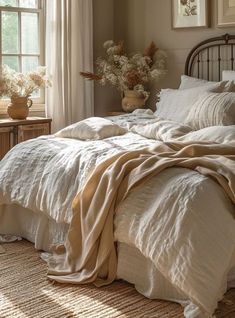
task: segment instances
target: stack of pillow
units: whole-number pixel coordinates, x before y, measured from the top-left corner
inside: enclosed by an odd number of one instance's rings
[[[160,101],[156,104],[157,108],[155,115],[160,118],[167,120],[171,120],[182,124],[186,124],[190,126],[195,130],[196,130],[211,126],[220,126],[235,125],[235,84],[232,79],[231,81],[212,82],[182,75],[179,89],[162,89],[160,95]],[[235,72],[230,71],[229,74],[223,73],[223,75],[235,78]]]

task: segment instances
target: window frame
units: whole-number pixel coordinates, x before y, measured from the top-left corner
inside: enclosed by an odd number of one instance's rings
[[[11,7],[4,6],[0,6],[0,65],[2,65],[2,58],[4,55],[9,56],[15,56],[19,57],[24,56],[39,56],[39,65],[45,65],[45,8],[46,0],[38,0],[38,8]],[[2,54],[2,38],[1,27],[2,11],[15,12],[19,14],[22,12],[34,13],[38,13],[39,18],[38,21],[39,43],[39,54],[22,54],[22,51],[18,54]],[[32,112],[45,112],[45,90],[40,90],[40,97],[36,98],[32,98],[33,102],[33,107],[29,110]],[[0,99],[0,114],[6,114],[6,109],[10,99]],[[21,40],[21,19],[18,18],[19,40]]]

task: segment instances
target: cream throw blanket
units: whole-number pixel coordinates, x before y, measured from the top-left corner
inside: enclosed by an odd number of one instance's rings
[[[140,185],[163,170],[173,166],[183,167],[195,170],[216,180],[224,189],[234,204],[235,202],[235,147],[216,144],[200,144],[188,145],[180,143],[163,143],[155,147],[120,153],[101,163],[90,176],[83,189],[75,198],[73,202],[73,215],[65,246],[57,247],[49,262],[48,277],[59,282],[68,283],[86,283],[93,282],[98,286],[108,284],[115,280],[117,260],[113,235],[113,218],[116,206],[126,197],[133,187]]]

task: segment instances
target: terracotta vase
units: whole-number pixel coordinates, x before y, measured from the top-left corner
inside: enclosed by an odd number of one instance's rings
[[[31,99],[28,98],[30,97],[13,97],[12,96],[11,101],[8,105],[7,112],[10,118],[11,117],[13,119],[26,119],[29,113],[29,109],[32,105],[33,103]]]
[[[128,91],[124,91],[124,96],[122,100],[122,107],[125,112],[131,112],[135,110],[136,109],[143,108],[145,107],[145,103],[147,99],[143,94],[137,91],[131,90],[126,90]]]

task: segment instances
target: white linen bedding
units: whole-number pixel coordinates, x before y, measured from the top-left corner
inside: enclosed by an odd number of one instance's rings
[[[71,206],[72,201],[76,194],[82,187],[87,177],[98,163],[107,158],[121,151],[129,149],[137,149],[149,145],[154,144],[155,140],[147,140],[143,137],[129,133],[122,136],[114,137],[96,142],[92,141],[88,142],[70,139],[60,138],[55,138],[54,136],[42,137],[19,144],[13,150],[9,152],[1,162],[0,177],[0,200],[1,204],[6,204],[15,203],[39,213],[40,212],[44,213],[59,223],[62,222],[69,223],[71,218],[72,211]]]
[[[192,300],[196,299],[194,293],[195,289],[205,297],[204,303],[196,303],[201,309],[208,305],[207,312],[212,313],[226,288],[226,274],[235,262],[233,258],[235,243],[234,219],[232,215],[234,207],[221,188],[213,181],[197,172],[181,168],[170,168],[163,172],[155,179],[145,185],[144,189],[135,189],[118,208],[115,220],[115,236],[118,241],[138,248],[144,256],[150,259],[157,267],[165,278],[178,288],[184,290],[187,285],[187,297]],[[103,160],[121,151],[128,149],[139,149],[159,142],[130,132],[122,136],[113,137],[98,141],[83,141],[59,138],[52,136],[42,137],[20,144],[10,151],[0,163],[0,204],[17,204],[38,213],[42,213],[50,219],[58,223],[70,223],[72,212],[71,205],[76,194],[82,187],[88,176],[95,166]],[[130,129],[134,127],[144,128],[146,121],[159,124],[158,119],[152,115],[142,114],[122,117],[122,125]],[[163,267],[159,268],[158,259],[158,251],[166,249],[173,240],[177,243],[175,247],[171,244],[171,252]],[[210,272],[210,267],[218,274],[214,277],[200,276],[202,268],[205,272]],[[177,240],[179,233],[184,234],[185,240],[179,244]],[[178,261],[174,264],[168,263],[171,259]]]
[[[109,157],[119,152],[130,149],[138,149],[156,144],[156,140],[147,139],[137,134],[130,133],[120,136],[115,136],[98,141],[84,141],[66,138],[57,138],[53,136],[44,136],[16,145],[13,150],[9,152],[1,162],[0,179],[0,200],[1,204],[5,204],[16,203],[31,210],[44,213],[53,219],[57,222],[62,222],[69,223],[72,214],[71,207],[71,203],[76,194],[82,187],[88,176],[99,163]],[[137,124],[142,127],[145,122],[156,122],[156,117],[152,115],[148,115],[144,114],[129,116],[120,116],[121,118],[115,118],[121,126],[130,129]],[[176,129],[173,125],[172,130]]]

